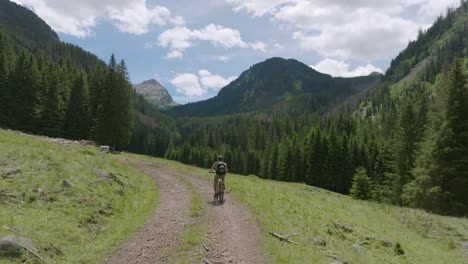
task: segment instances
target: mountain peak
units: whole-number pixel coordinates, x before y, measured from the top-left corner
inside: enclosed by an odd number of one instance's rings
[[[374,71],[374,72],[371,73],[367,76],[383,76],[383,74],[379,72]]]
[[[157,80],[153,79],[149,79],[133,86],[136,92],[140,94],[147,100],[151,103],[159,108],[164,109],[170,108],[174,106],[178,105],[173,99],[165,87],[160,84]]]
[[[149,79],[149,80],[144,81],[139,85],[155,85],[162,86],[157,80],[153,79]]]
[[[278,57],[273,57],[252,66],[241,74],[238,78],[220,90],[217,96],[207,100],[176,107],[170,111],[176,116],[204,116],[221,115],[268,110],[284,111],[288,108],[292,109],[298,105],[306,103],[304,108],[312,112],[329,107],[349,97],[366,91],[375,85],[380,80],[380,76],[368,76],[356,78],[334,78],[329,75],[318,72],[307,65],[295,59],[286,59]]]

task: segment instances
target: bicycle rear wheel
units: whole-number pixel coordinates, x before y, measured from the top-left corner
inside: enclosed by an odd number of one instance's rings
[[[218,196],[217,194],[218,201],[219,203],[223,203],[224,201],[224,185],[222,180],[220,178],[218,181]]]

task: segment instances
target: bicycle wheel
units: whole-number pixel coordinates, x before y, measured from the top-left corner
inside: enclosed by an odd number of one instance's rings
[[[218,201],[219,203],[223,203],[224,199],[224,185],[222,180],[220,178],[218,181]]]

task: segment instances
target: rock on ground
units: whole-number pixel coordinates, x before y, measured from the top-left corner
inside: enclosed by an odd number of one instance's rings
[[[13,235],[8,235],[0,240],[0,255],[14,257],[19,257],[25,252],[26,248],[33,252],[37,255],[37,250],[30,239],[23,237],[19,237],[19,238]]]
[[[364,253],[364,251],[362,247],[358,244],[353,244],[352,247],[357,253],[362,254]]]
[[[314,244],[321,246],[326,246],[326,242],[323,238],[319,237],[315,237],[313,240]]]

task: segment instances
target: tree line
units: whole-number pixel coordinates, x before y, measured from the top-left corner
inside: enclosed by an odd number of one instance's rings
[[[374,96],[381,97],[363,102],[358,111],[341,112],[324,118],[306,111],[301,115],[256,113],[222,117],[177,119],[177,131],[181,134],[178,139],[171,138],[164,157],[199,166],[209,167],[217,154],[223,154],[230,165],[230,171],[246,175],[253,174],[262,178],[286,181],[302,182],[345,194],[356,193],[361,186],[352,182],[364,182],[369,187],[365,193],[356,197],[363,198],[400,205],[407,205],[424,208],[438,213],[467,214],[468,203],[464,190],[468,189],[468,98],[466,82],[467,77],[463,72],[462,62],[458,59],[448,72],[439,74],[434,83],[418,80],[405,84],[400,95],[392,100],[390,84],[383,84],[385,91]],[[376,112],[372,105],[373,101],[387,102],[380,106],[380,111]]]
[[[44,55],[37,55],[15,45],[9,34],[0,31],[0,127],[5,128],[15,129],[31,133],[55,137],[63,137],[71,139],[92,139],[101,144],[106,144],[120,148],[125,147],[130,140],[133,117],[131,98],[132,94],[126,66],[124,61],[117,63],[113,54],[107,66],[99,65],[88,71],[73,65],[69,61],[61,59],[55,61]]]

